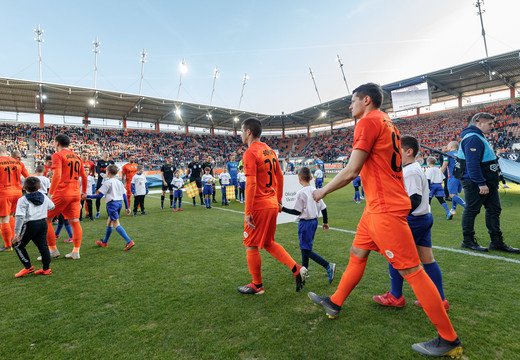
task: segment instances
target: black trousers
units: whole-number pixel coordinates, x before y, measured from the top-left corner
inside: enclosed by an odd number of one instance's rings
[[[462,226],[463,236],[465,240],[472,239],[475,233],[474,228],[475,219],[479,212],[483,204],[485,208],[485,222],[492,241],[501,242],[502,233],[500,227],[500,223],[501,205],[498,190],[498,184],[495,185],[487,184],[489,188],[489,193],[485,195],[481,195],[479,186],[473,182],[465,180],[461,180],[465,195],[466,206],[462,215]]]
[[[26,249],[27,244],[32,240],[37,247],[42,257],[43,270],[49,269],[50,263],[51,260],[46,238],[47,226],[45,219],[40,220],[30,221],[23,225],[21,235],[21,241],[17,242],[14,246],[15,251],[23,265],[27,269],[31,267],[30,259]]]
[[[82,219],[83,215],[83,208],[86,201],[86,207],[88,211],[88,217],[93,220],[93,216],[92,199],[87,199],[85,200],[81,200],[81,206],[80,215],[80,219]]]
[[[137,209],[139,205],[142,213],[145,209],[144,207],[144,203],[145,195],[134,195],[134,204],[133,211],[137,213]]]

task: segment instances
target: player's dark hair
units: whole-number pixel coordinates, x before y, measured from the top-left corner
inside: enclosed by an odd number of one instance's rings
[[[119,171],[118,167],[114,164],[111,164],[107,166],[106,171],[112,175],[117,175],[118,171]]]
[[[40,181],[37,177],[31,176],[29,177],[27,177],[24,181],[24,188],[25,188],[27,192],[32,193],[38,191],[38,190],[40,187]]]
[[[250,130],[254,138],[259,138],[261,135],[262,131],[262,127],[261,123],[258,119],[254,118],[248,118],[242,122],[242,126],[244,131],[246,130]]]
[[[243,166],[240,166],[239,165],[238,170],[242,170],[243,168]]]
[[[36,165],[35,172],[38,173],[43,173],[45,171],[45,167],[42,165],[38,165],[37,167]]]
[[[60,133],[55,137],[55,141],[58,142],[59,145],[63,147],[68,147],[70,144],[70,138],[66,135],[62,133]]]
[[[362,85],[358,87],[352,92],[353,96],[356,96],[361,99],[368,95],[371,98],[372,102],[376,108],[380,107],[383,101],[383,92],[380,86],[374,83],[368,83]]]
[[[46,157],[45,155],[45,161],[52,161],[52,156],[51,155],[47,155]]]
[[[407,135],[405,135],[401,137],[401,145],[402,149],[406,150],[411,149],[413,150],[413,156],[416,157],[419,151],[419,145],[418,141],[415,137]]]
[[[210,172],[211,170],[209,167],[205,167],[204,170],[206,172]]]
[[[307,182],[310,182],[312,178],[312,174],[310,169],[307,167],[301,167],[298,172],[298,176]]]

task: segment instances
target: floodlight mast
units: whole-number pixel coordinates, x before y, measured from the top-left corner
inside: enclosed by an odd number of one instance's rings
[[[314,84],[315,90],[317,94],[319,101],[320,105],[322,102],[321,97],[320,97],[318,89],[315,81],[314,74],[309,66],[309,70],[311,78]]]
[[[184,59],[183,58],[180,64],[180,76],[178,89],[177,100],[179,100],[181,87],[182,85],[182,75],[188,71],[186,70],[188,70]]]
[[[486,11],[481,9],[481,5],[484,5],[484,1],[482,0],[476,0],[478,1],[474,4],[478,9],[478,14],[480,18],[482,33],[482,35],[484,43],[486,55],[487,58],[488,56],[488,52],[485,34],[485,32],[482,15],[482,14]]]
[[[347,89],[347,95],[351,93],[350,92],[348,85],[343,68],[343,65],[342,60],[339,55],[338,53],[337,55],[337,59],[343,78],[343,79]]]
[[[93,51],[95,55],[95,59],[94,76],[94,89],[96,89],[97,79],[97,56],[100,51],[99,48],[101,44],[98,40],[98,38],[96,35],[96,40],[94,41],[92,41],[92,43],[94,47]]]
[[[243,78],[243,82],[242,87],[241,94],[239,102],[238,109],[240,109],[243,96],[244,92],[244,90],[246,83],[249,78],[246,72]]]
[[[139,95],[141,95],[142,89],[142,84],[144,73],[144,65],[146,61],[147,54],[144,48],[143,51],[139,54],[141,54],[141,57],[140,62],[142,63],[141,70],[140,80],[139,91]]]
[[[37,36],[37,37],[33,39],[38,42],[38,52],[39,72],[39,81],[41,84],[42,80],[42,68],[41,63],[42,65],[41,47],[41,43],[45,40],[41,38],[44,32],[44,30],[40,28],[40,24],[39,23],[37,29],[34,29],[34,31]]]
[[[219,71],[218,67],[215,67],[214,71],[213,82],[213,86],[210,101],[210,105],[212,104],[213,96],[214,95],[216,79],[219,77]]]

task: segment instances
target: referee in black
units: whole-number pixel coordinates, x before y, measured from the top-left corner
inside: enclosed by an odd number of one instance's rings
[[[190,182],[191,182],[195,181],[198,189],[199,189],[199,194],[201,205],[204,205],[203,195],[202,191],[201,174],[203,167],[201,163],[200,164],[198,155],[195,155],[193,161],[188,164],[188,174]],[[195,197],[193,197],[193,205],[195,206],[196,204]]]
[[[168,188],[170,192],[170,208],[173,208],[173,186],[171,183],[173,179],[175,171],[176,171],[176,167],[173,163],[173,156],[167,156],[167,163],[161,166],[162,187],[161,204],[161,209],[163,209],[164,205],[165,193]]]
[[[109,156],[108,152],[104,152],[102,155],[102,159],[98,160],[96,164],[95,171],[97,173],[98,179],[97,177],[96,191],[99,190],[99,189],[102,185],[103,180],[106,175],[106,169],[109,165],[114,164],[115,164],[113,160],[109,160]],[[96,218],[100,218],[100,209],[101,199],[96,199]]]

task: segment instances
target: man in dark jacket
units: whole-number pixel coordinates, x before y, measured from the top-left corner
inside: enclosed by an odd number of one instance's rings
[[[477,113],[471,119],[468,127],[461,132],[462,141],[459,147],[458,156],[460,164],[463,169],[462,180],[467,205],[462,216],[463,241],[460,247],[483,252],[487,252],[488,248],[480,246],[475,239],[474,223],[476,218],[483,204],[485,208],[485,221],[491,240],[488,249],[519,254],[520,250],[509,246],[504,243],[500,226],[501,205],[498,190],[501,175],[496,156],[491,146],[485,139],[484,134],[491,132],[495,116],[487,113]]]

